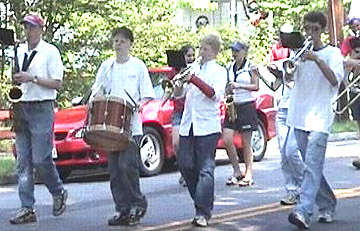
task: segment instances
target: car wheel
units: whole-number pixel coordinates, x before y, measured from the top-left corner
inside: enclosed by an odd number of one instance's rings
[[[164,164],[164,154],[162,138],[157,130],[151,127],[144,127],[144,134],[141,139],[140,144],[140,158],[141,156],[140,172],[142,176],[150,176],[158,174],[161,170]]]
[[[267,142],[266,138],[265,127],[262,121],[258,119],[258,128],[257,130],[252,132],[251,141],[251,145],[253,156],[254,161],[261,161],[263,158],[265,154],[267,147]],[[238,149],[237,151],[239,159],[239,162],[244,162],[243,154],[243,150],[242,149]]]
[[[257,130],[252,132],[251,140],[251,144],[254,160],[255,161],[261,161],[263,158],[265,154],[267,147],[267,142],[266,138],[265,127],[262,121],[260,120],[258,120],[258,128]]]

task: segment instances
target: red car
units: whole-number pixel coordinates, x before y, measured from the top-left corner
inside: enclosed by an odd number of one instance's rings
[[[140,148],[141,158],[141,175],[148,176],[154,175],[160,172],[164,164],[174,160],[175,156],[172,144],[172,133],[171,116],[174,106],[173,100],[169,100],[163,105],[161,99],[163,92],[161,86],[161,80],[171,74],[172,69],[167,67],[149,70],[157,98],[146,105],[141,113],[144,134],[141,140]],[[100,150],[95,150],[84,142],[83,138],[84,130],[84,124],[87,113],[85,104],[88,97],[84,97],[78,102],[74,102],[74,107],[56,112],[54,131],[55,131],[55,140],[54,159],[61,175],[63,179],[67,177],[73,169],[103,166],[107,166],[107,156],[105,152]],[[252,145],[255,161],[260,161],[264,156],[268,140],[275,136],[275,126],[274,124],[276,111],[273,105],[273,96],[266,94],[259,94],[256,103],[259,125],[259,129],[253,133],[252,140]],[[237,135],[234,142],[240,154],[242,146],[240,136]],[[218,143],[218,148],[224,148],[222,138]],[[222,105],[222,117],[224,119],[225,111]]]

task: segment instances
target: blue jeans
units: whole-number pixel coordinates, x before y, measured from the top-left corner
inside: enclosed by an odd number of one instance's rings
[[[323,173],[323,169],[325,160],[325,155],[327,144],[328,134],[317,132],[307,132],[299,129],[295,129],[295,134],[299,149],[305,158],[305,163],[304,178],[301,185],[300,202],[296,206],[295,210],[301,212],[305,217],[309,221],[313,213],[315,204],[318,206],[319,211],[326,211],[334,213],[337,200]]]
[[[147,201],[144,195],[141,193],[139,181],[139,166],[140,156],[138,143],[141,137],[136,135],[131,141],[129,145],[125,150],[112,152],[108,152],[108,163],[110,178],[110,186],[114,202],[115,202],[115,210],[118,212],[128,213],[130,209],[136,209],[140,213],[145,213],[147,208]]]
[[[201,215],[210,218],[214,200],[214,181],[215,159],[215,154],[217,142],[220,136],[220,133],[216,133],[204,136],[193,136],[192,132],[190,132],[190,136],[180,136],[179,146],[180,148],[179,153],[177,158],[180,171],[186,182],[190,195],[194,201],[194,205],[196,210],[196,215]]]
[[[53,137],[53,125],[54,121],[53,108],[53,101],[45,101],[43,102],[27,103],[23,102],[18,104],[17,117],[19,120],[18,122],[21,127],[16,128],[17,173],[18,175],[18,181],[19,195],[22,207],[33,208],[35,203],[34,192],[34,175],[33,171],[34,167],[39,171],[45,184],[52,196],[60,196],[63,185],[52,159]]]
[[[288,109],[286,108],[279,108],[277,112],[276,119],[276,130],[281,156],[281,163],[282,171],[284,176],[285,184],[285,188],[288,194],[293,194],[298,195],[300,192],[301,183],[303,178],[303,172],[305,167],[302,159],[299,152],[293,128],[289,128],[286,124],[286,121]]]

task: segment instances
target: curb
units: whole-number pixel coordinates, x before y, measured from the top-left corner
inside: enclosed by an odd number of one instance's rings
[[[0,176],[0,186],[3,185],[16,184],[17,182],[17,178],[16,174],[11,174],[13,175],[6,176],[8,175]]]
[[[327,140],[330,142],[342,141],[351,140],[358,140],[359,138],[358,133],[356,132],[344,132],[340,133],[333,133],[329,135],[329,139]]]

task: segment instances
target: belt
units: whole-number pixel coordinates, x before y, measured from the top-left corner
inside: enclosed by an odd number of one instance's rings
[[[249,105],[255,103],[255,101],[247,101],[249,102],[235,103],[236,106],[242,106]]]
[[[38,104],[45,103],[54,102],[54,100],[44,100],[40,101],[22,101],[19,103],[26,104]]]

